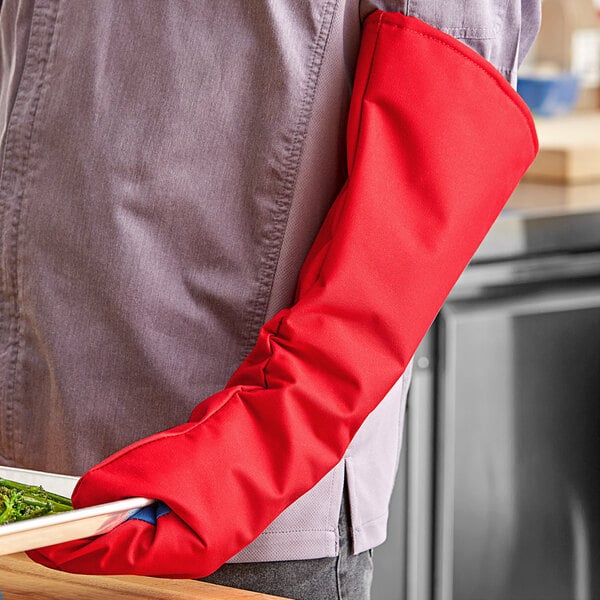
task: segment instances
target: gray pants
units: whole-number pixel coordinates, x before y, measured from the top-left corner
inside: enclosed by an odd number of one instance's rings
[[[225,565],[202,581],[281,596],[295,600],[369,600],[373,569],[372,552],[368,551],[356,555],[352,555],[347,500],[342,505],[339,522],[340,550],[337,557],[307,560],[253,563],[234,563]]]

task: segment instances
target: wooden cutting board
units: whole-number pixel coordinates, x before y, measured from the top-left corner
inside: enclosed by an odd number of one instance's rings
[[[540,144],[539,154],[525,176],[524,180],[569,184],[589,183],[600,181],[600,112],[581,112],[558,117],[546,118],[536,118],[536,127]]]
[[[46,568],[33,562],[24,554],[13,554],[0,557],[0,597],[4,600],[99,600],[143,599],[196,600],[278,600],[274,597],[254,592],[234,589],[191,580],[162,579],[128,576],[96,576],[67,574]]]

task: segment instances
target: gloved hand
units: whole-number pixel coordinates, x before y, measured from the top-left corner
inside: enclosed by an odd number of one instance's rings
[[[63,570],[90,573],[131,573],[177,577],[200,577],[209,574],[253,540],[282,511],[338,464],[357,429],[403,372],[443,302],[537,152],[537,141],[530,113],[512,88],[490,64],[462,43],[417,20],[402,15],[375,12],[365,22],[348,124],[348,181],[338,196],[307,258],[301,274],[295,305],[273,317],[261,330],[256,346],[222,391],[200,403],[185,424],[144,439],[111,456],[82,477],[72,497],[76,508],[132,496],[152,497],[163,501],[171,510],[152,523],[131,519],[107,534],[30,552],[32,559]]]

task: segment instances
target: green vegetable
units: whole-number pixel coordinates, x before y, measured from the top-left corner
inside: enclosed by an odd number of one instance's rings
[[[23,520],[44,515],[68,511],[73,509],[70,499],[47,491],[40,486],[32,486],[0,478],[0,524]]]

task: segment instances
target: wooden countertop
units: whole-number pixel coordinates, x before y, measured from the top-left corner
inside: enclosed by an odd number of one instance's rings
[[[0,597],[4,600],[115,600],[123,599],[216,600],[277,600],[272,596],[229,588],[191,580],[167,579],[129,576],[96,576],[68,574],[46,568],[33,562],[24,554],[0,556]]]
[[[525,181],[519,184],[507,204],[507,208],[520,210],[526,213],[539,214],[544,213],[549,215],[562,213],[564,214],[594,211],[600,211],[600,182],[573,185],[540,183]]]
[[[580,184],[600,181],[600,111],[577,111],[570,114],[551,117],[536,117],[535,121],[539,142],[539,154],[525,175],[526,180],[570,184]]]

